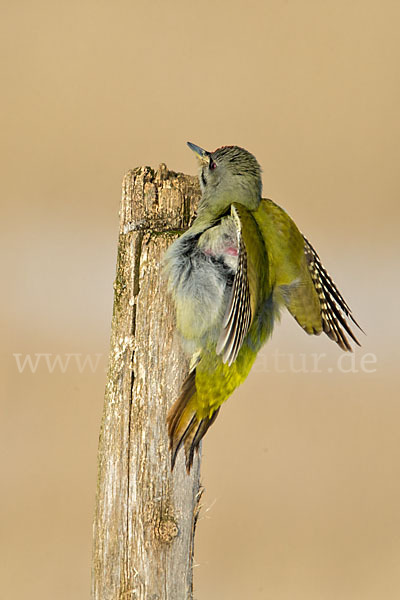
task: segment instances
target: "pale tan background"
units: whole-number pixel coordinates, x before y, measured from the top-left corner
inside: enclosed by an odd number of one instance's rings
[[[269,600],[393,600],[400,597],[400,474],[398,366],[399,244],[399,38],[400,4],[392,1],[266,1],[86,2],[3,2],[1,20],[1,180],[2,192],[1,279],[2,360],[1,389],[1,599],[82,600],[89,597],[92,517],[94,504],[97,446],[109,339],[121,179],[125,171],[137,165],[167,163],[170,168],[195,173],[195,160],[185,145],[187,139],[211,149],[224,144],[240,144],[255,153],[264,170],[264,192],[285,207],[314,244],[369,335],[355,355],[355,372],[342,373],[337,366],[340,350],[326,338],[308,338],[287,315],[248,380],[225,407],[205,440],[202,483],[207,487],[196,543],[196,599],[206,600],[255,598]],[[102,353],[97,371],[80,374],[76,366],[50,374],[44,364],[19,374],[13,353]],[[302,353],[326,353],[321,373],[292,373],[287,365],[290,352],[299,367]],[[365,373],[360,366],[365,352],[377,355],[376,372]],[[275,350],[287,354],[277,371],[271,359]]]

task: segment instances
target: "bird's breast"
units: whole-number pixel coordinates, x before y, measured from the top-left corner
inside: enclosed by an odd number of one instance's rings
[[[230,215],[223,218],[219,224],[206,230],[199,239],[198,246],[206,255],[224,264],[235,272],[237,268],[238,256],[239,251],[236,226],[234,220]]]
[[[175,302],[177,318],[177,327],[186,342],[186,346],[189,352],[193,352],[199,347],[211,341],[217,341],[238,262],[238,246],[235,226],[232,220],[226,216],[222,222],[207,229],[198,235],[194,235],[190,230],[174,242],[167,252],[165,259],[165,266],[169,282],[169,286]]]

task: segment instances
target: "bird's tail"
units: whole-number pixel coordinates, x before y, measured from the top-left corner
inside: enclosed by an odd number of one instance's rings
[[[216,418],[218,413],[219,409],[215,410],[212,415],[204,418],[198,418],[195,404],[196,392],[196,385],[195,381],[196,373],[195,367],[188,375],[183,383],[180,395],[169,411],[167,418],[168,431],[172,456],[171,469],[173,469],[179,449],[183,445],[185,449],[186,463],[186,470],[189,473],[193,463],[194,453],[199,447],[200,441]]]

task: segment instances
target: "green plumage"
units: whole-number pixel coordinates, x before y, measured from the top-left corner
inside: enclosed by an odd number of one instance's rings
[[[271,334],[281,308],[285,306],[308,334],[319,334],[323,331],[344,350],[352,350],[347,335],[358,344],[345,318],[354,320],[348,307],[311,246],[284,210],[270,200],[261,199],[261,179],[259,166],[255,158],[245,150],[234,146],[220,148],[211,154],[189,143],[199,158],[202,195],[197,217],[190,229],[171,245],[165,256],[165,267],[177,314],[177,326],[186,349],[192,357],[191,369],[182,387],[181,395],[169,411],[168,422],[173,466],[181,444],[185,447],[187,471],[191,469],[194,453],[207,430],[217,416],[220,406],[246,378],[261,347]]]

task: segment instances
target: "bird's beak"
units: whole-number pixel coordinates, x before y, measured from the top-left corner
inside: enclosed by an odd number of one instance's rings
[[[209,152],[194,144],[190,142],[187,142],[188,147],[194,152],[201,163],[203,163],[208,162],[210,153]]]

